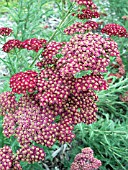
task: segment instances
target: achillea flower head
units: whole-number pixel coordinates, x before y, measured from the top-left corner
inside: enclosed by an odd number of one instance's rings
[[[11,29],[7,27],[1,27],[0,30],[0,35],[4,36],[8,36],[12,33],[12,29]]]
[[[98,74],[100,75],[95,75],[92,74],[84,76],[81,78],[76,79],[75,86],[75,88],[79,91],[87,91],[88,89],[99,90],[106,90],[108,86],[102,75]]]
[[[19,161],[28,161],[26,162],[31,163],[38,162],[44,160],[45,154],[43,149],[35,146],[30,147],[26,146],[24,146],[24,147],[18,150],[17,153],[16,160]]]
[[[3,134],[8,138],[9,138],[13,135],[15,134],[15,130],[16,120],[13,112],[13,114],[11,113],[9,113],[4,116],[3,125]]]
[[[5,93],[1,93],[0,96],[0,115],[3,115],[4,116],[8,113],[13,113],[15,110],[18,104],[16,100],[15,94],[12,92],[3,92]]]
[[[64,106],[64,111],[66,112],[62,112],[61,115],[62,119],[64,120],[66,119],[70,121],[71,122],[67,124],[75,125],[79,123],[83,122],[87,124],[90,124],[96,121],[96,113],[98,110],[94,101],[98,100],[97,99],[97,96],[92,92],[89,90],[90,91],[76,93],[75,95],[71,95],[68,99]]]
[[[54,65],[55,67],[58,60],[58,58],[43,58],[41,61],[37,62],[36,66],[40,69],[43,67],[46,68],[50,66],[48,65]]]
[[[91,18],[99,18],[100,17],[100,14],[97,11],[94,10],[93,11],[89,8],[82,9],[82,14],[83,14],[84,18],[81,18],[83,19],[86,18],[86,19],[91,19]],[[80,18],[81,19],[78,15],[78,18]],[[78,14],[79,15],[79,14]]]
[[[26,39],[26,40],[22,42],[22,48],[26,48],[28,50],[33,50],[37,52],[42,48],[43,48],[43,47],[46,43],[47,41],[45,39],[41,39],[34,38],[30,39]]]
[[[39,100],[40,105],[45,107],[46,106],[49,104],[55,104],[62,105],[63,101],[67,99],[69,94],[69,90],[68,86],[65,86],[63,80],[63,79],[58,72],[51,67],[52,68],[49,68],[42,70],[38,78],[37,86],[37,90],[40,92],[36,94],[36,99]]]
[[[73,37],[72,37],[70,41],[66,43],[66,44],[62,49],[62,55],[63,53],[64,57],[60,58],[57,63],[57,67],[59,68],[60,74],[60,75],[64,76],[65,75],[74,75],[79,72],[83,70],[87,71],[88,70],[92,71],[94,74],[98,74],[100,72],[106,72],[106,65],[107,67],[110,61],[109,57],[112,56],[119,56],[119,53],[117,44],[113,41],[107,40],[109,39],[104,39],[101,35],[97,34],[89,33],[84,35],[82,34],[76,35]]]
[[[84,23],[77,22],[74,24],[66,28],[64,31],[66,34],[71,35],[77,33],[81,33],[81,34],[86,32],[87,31],[94,30],[98,28],[98,24],[94,21],[88,21]]]
[[[93,154],[93,150],[90,148],[84,148],[83,150],[82,148],[82,153],[77,154],[75,158],[73,164],[72,162],[71,169],[69,170],[81,170],[79,169],[84,170],[95,170],[97,169],[102,165],[101,161],[95,158],[94,158]]]
[[[31,93],[35,91],[36,86],[37,82],[37,74],[38,76],[37,72],[31,70],[27,70],[29,71],[17,73],[11,77],[10,82],[10,87],[11,87],[13,92],[20,94],[23,93],[21,94],[26,94],[27,91]]]
[[[48,43],[45,48],[45,49],[42,54],[43,57],[47,59],[52,59],[55,55],[56,57],[56,55],[58,52],[62,47],[65,43],[64,42],[60,43],[62,42],[57,42],[53,41],[49,43]]]
[[[21,146],[25,146],[24,145],[28,146],[32,144],[32,141],[36,142],[36,143],[44,145],[48,147],[51,147],[54,143],[58,134],[58,125],[54,122],[55,118],[54,112],[52,110],[44,109],[43,110],[39,107],[35,105],[31,106],[32,107],[19,107],[18,110],[16,110],[14,114],[8,114],[4,117],[3,130],[4,135],[8,138],[12,135],[14,135],[17,139]]]
[[[86,8],[81,11],[77,13],[79,14],[77,14],[73,13],[73,16],[76,16],[80,19],[86,19],[99,18],[100,17],[100,13],[98,11],[94,10],[93,11],[89,8]]]
[[[12,49],[17,48],[21,48],[21,41],[19,40],[13,39],[8,41],[3,45],[3,47],[2,48],[4,52],[8,52],[7,53],[11,51]]]
[[[13,165],[11,169],[9,170],[22,170],[22,168],[20,164],[20,162],[16,161],[15,158],[14,156],[14,158]]]
[[[5,146],[2,148],[0,148],[0,169],[3,170],[10,170],[11,166],[12,168],[13,162],[13,154],[11,148],[9,146]]]
[[[79,5],[83,5],[87,7],[87,8],[96,9],[97,9],[97,6],[91,1],[93,0],[71,0],[77,3]]]
[[[71,143],[73,138],[75,138],[75,133],[74,135],[72,131],[74,128],[74,126],[68,123],[71,123],[70,120],[67,119],[66,121],[66,119],[61,121],[58,123],[58,130],[57,141],[58,139],[60,143],[65,143],[66,142]]]
[[[122,26],[117,24],[115,24],[111,23],[113,24],[108,24],[103,27],[101,31],[103,33],[105,33],[111,36],[126,37],[128,33],[127,34],[127,30]]]

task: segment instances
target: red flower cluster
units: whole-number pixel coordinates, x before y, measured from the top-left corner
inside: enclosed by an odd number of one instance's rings
[[[93,0],[73,0],[71,1],[77,2],[78,5],[84,5],[88,8],[97,9],[97,6],[91,1]]]
[[[4,52],[8,52],[6,53],[11,52],[9,51],[15,48],[21,48],[21,41],[13,39],[8,41],[3,45],[3,47],[2,48]]]
[[[77,17],[80,19],[86,19],[99,18],[100,16],[100,14],[95,10],[92,11],[91,9],[87,8],[83,9],[82,9],[81,13],[82,11],[82,13],[77,14]]]
[[[101,161],[95,158],[94,158],[93,154],[93,150],[90,148],[84,148],[83,150],[82,148],[82,153],[77,154],[75,158],[73,164],[72,162],[71,169],[69,170],[95,170],[99,168],[102,164]]]
[[[84,9],[80,10],[78,10],[78,14],[74,13],[71,15],[76,16],[80,19],[86,19],[99,18],[100,16],[100,14],[97,10],[97,6],[91,1],[93,0],[72,0],[76,2],[77,2],[78,5],[83,5],[86,7]]]
[[[7,27],[1,27],[0,30],[0,35],[4,36],[8,36],[12,33],[12,29],[11,29]]]
[[[26,48],[28,50],[33,50],[37,52],[42,48],[43,48],[43,45],[45,45],[47,41],[45,39],[41,39],[31,38],[33,39],[28,39],[22,42],[22,48]]]
[[[57,57],[56,59],[56,56],[58,53],[61,48],[62,50],[62,46],[66,43],[62,42],[63,43],[53,41],[49,43],[49,45],[48,43],[44,49],[43,53],[42,54],[43,59],[35,65],[38,66],[40,68],[44,67],[45,68],[49,65],[55,64],[53,65],[55,65],[58,59]]]
[[[4,148],[0,148],[0,169],[3,170],[10,170],[11,166],[12,168],[13,160],[13,155],[12,150],[7,146],[2,147]]]
[[[45,39],[41,39],[33,38],[32,39],[28,39],[22,42],[23,41],[15,40],[15,39],[7,41],[3,46],[2,49],[3,47],[3,51],[8,53],[9,52],[13,49],[16,48],[23,49],[21,48],[26,48],[28,50],[33,50],[37,52],[42,48],[44,47],[47,41]]]
[[[0,170],[22,170],[21,165],[20,167],[20,163],[15,160],[15,156],[14,156],[12,151],[10,147],[9,146],[5,146],[2,148],[0,148]]]
[[[86,70],[86,71],[90,70],[93,71],[94,74],[96,74],[100,72],[106,72],[106,67],[109,63],[109,56],[118,56],[119,54],[118,48],[116,43],[107,39],[104,39],[101,35],[97,34],[90,33],[83,35],[82,34],[76,35],[68,42],[66,44],[63,48],[62,51],[62,55],[63,53],[64,57],[59,59],[57,63],[57,67],[58,67],[62,76],[67,75],[74,75],[82,70]]]
[[[5,92],[1,94],[0,95],[0,115],[1,115],[5,116],[7,112],[8,113],[9,111],[9,113],[13,113],[15,110],[17,106],[17,101],[15,100],[15,96],[13,92]]]
[[[22,72],[18,73],[12,76],[10,80],[10,87],[11,87],[13,92],[20,94],[21,93],[26,94],[26,90],[27,91],[31,93],[35,91],[35,89],[37,82],[37,73],[34,71],[28,70],[30,71]]]
[[[47,58],[52,59],[58,52],[62,47],[64,44],[64,42],[60,43],[60,42],[51,41],[53,42],[48,43],[45,48],[45,49],[42,54],[43,57],[47,59]]]
[[[16,154],[17,154],[16,158],[14,159],[17,161],[28,161],[26,162],[31,163],[38,162],[44,160],[45,154],[43,149],[35,146],[30,147],[26,146],[24,146],[24,147],[18,150]]]
[[[74,126],[78,123],[83,122],[87,124],[93,123],[96,119],[96,115],[97,109],[95,102],[98,99],[93,90],[99,90],[106,89],[107,85],[100,72],[106,72],[106,67],[109,63],[109,55],[118,56],[119,54],[117,44],[109,39],[105,39],[101,36],[97,34],[89,33],[85,35],[77,35],[67,42],[63,48],[63,43],[52,42],[47,45],[42,55],[43,55],[42,64],[44,68],[40,70],[39,74],[33,71],[28,71],[15,74],[10,80],[10,86],[13,92],[18,93],[23,93],[24,94],[20,99],[17,106],[12,114],[5,107],[5,111],[9,113],[4,117],[4,134],[9,138],[13,133],[16,136],[21,146],[27,145],[27,146],[31,145],[32,141],[49,147],[53,145],[56,139],[62,143],[65,142],[71,142],[75,136],[72,132]],[[91,71],[91,74],[86,74],[81,78],[75,78],[74,75],[79,72],[84,70],[85,71]],[[59,58],[55,57],[58,52],[62,48],[62,53],[65,57]],[[56,121],[56,117],[61,117],[57,123]],[[25,94],[28,92],[34,93],[30,95]],[[10,102],[14,103],[15,98]],[[5,96],[4,102],[8,96]],[[35,90],[37,92],[34,94]],[[5,105],[5,101],[3,105]]]
[[[38,147],[34,146],[29,147],[25,145],[23,148],[19,149],[15,155],[13,153],[10,147],[6,146],[5,146],[2,148],[0,148],[0,169],[3,170],[22,170],[22,168],[20,164],[20,161],[27,161],[28,163],[32,163],[44,160],[45,155],[44,150]]]
[[[77,33],[85,33],[86,31],[95,30],[98,28],[98,23],[97,23],[94,21],[88,21],[84,23],[77,22],[74,24],[66,28],[64,31],[66,34],[71,35]]]
[[[105,33],[111,36],[114,35],[112,36],[126,37],[127,33],[128,34],[126,29],[124,27],[117,24],[115,24],[111,23],[113,24],[108,24],[103,27],[101,31],[103,33]]]
[[[8,92],[0,94],[0,114],[4,115],[3,126],[3,132],[6,137],[9,138],[13,135],[16,137],[21,147],[15,156],[10,156],[11,150],[7,148],[1,151],[2,157],[0,165],[4,170],[5,167],[20,170],[21,168],[19,161],[25,161],[32,163],[44,160],[45,155],[44,150],[33,145],[33,143],[44,145],[51,148],[57,139],[60,143],[71,142],[76,135],[72,132],[76,124],[83,122],[87,124],[90,124],[96,121],[96,113],[98,109],[96,105],[98,98],[94,91],[97,90],[107,90],[107,83],[104,79],[101,73],[106,72],[110,61],[110,56],[114,56],[117,57],[118,63],[122,61],[118,60],[120,56],[117,44],[109,38],[104,38],[100,35],[91,33],[83,34],[87,31],[98,29],[98,24],[92,20],[85,23],[77,23],[67,28],[64,32],[71,35],[75,33],[82,33],[71,38],[69,42],[57,42],[53,41],[48,44],[45,39],[35,39],[37,38],[28,39],[22,42],[18,40],[9,40],[3,47],[3,51],[8,52],[14,48],[25,48],[28,50],[33,50],[37,52],[41,49],[44,49],[41,61],[36,64],[40,68],[39,73],[31,70],[13,75],[10,80],[10,87],[12,88],[12,92]],[[99,168],[101,166],[101,162],[93,157],[93,151],[89,148],[84,148],[81,154],[77,155],[74,162],[71,167],[71,170],[77,170],[81,169],[92,170]],[[88,19],[100,16],[94,3],[90,0],[73,0],[79,4],[77,5],[82,5],[87,6],[76,16],[81,19]],[[114,33],[119,36],[126,35],[126,31],[120,25],[119,30],[114,24]],[[14,93],[22,94],[22,97],[17,101]],[[80,77],[76,78],[82,71],[85,74]],[[110,33],[112,33],[112,25],[110,30],[106,29]],[[104,27],[101,31],[104,32]]]

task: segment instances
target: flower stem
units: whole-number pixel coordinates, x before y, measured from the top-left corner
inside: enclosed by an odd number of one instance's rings
[[[58,30],[59,29],[60,29],[63,24],[70,14],[71,10],[72,12],[72,6],[74,5],[71,5],[69,9],[69,10],[65,16],[62,20],[57,28],[50,38],[48,42],[48,43],[53,39],[56,34]]]
[[[61,0],[62,8],[62,20],[64,17],[64,10],[65,4],[65,0]]]
[[[71,10],[72,12],[72,7],[73,5],[72,3],[67,13],[60,23],[56,30],[55,31],[52,35],[47,43],[48,43],[54,38],[56,34],[63,24],[70,14]],[[35,58],[32,63],[31,62],[30,68],[34,65],[37,60],[42,52],[43,52],[44,49],[43,49],[38,53],[37,54]]]

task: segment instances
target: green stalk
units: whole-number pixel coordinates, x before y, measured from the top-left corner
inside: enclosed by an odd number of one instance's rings
[[[48,43],[53,39],[56,34],[58,30],[59,29],[60,29],[62,25],[63,25],[65,21],[68,17],[69,16],[71,11],[72,11],[72,6],[74,5],[71,5],[71,6],[65,17],[66,18],[63,18],[58,27],[50,38],[48,42]]]
[[[60,23],[56,30],[55,31],[52,35],[47,43],[49,43],[55,36],[58,31],[66,20],[70,14],[71,10],[72,12],[72,6],[74,5],[71,5],[68,12],[67,13]],[[38,52],[35,58],[31,64],[30,63],[30,68],[34,65],[36,61],[39,57],[41,53],[42,53],[44,49],[42,49],[39,54]]]
[[[62,8],[62,20],[64,17],[64,10],[65,4],[65,0],[61,0]]]

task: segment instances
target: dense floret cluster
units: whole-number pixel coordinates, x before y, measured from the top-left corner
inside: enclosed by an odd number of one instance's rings
[[[38,162],[44,160],[45,154],[43,149],[36,146],[33,146],[29,147],[25,145],[24,146],[24,147],[18,150],[16,154],[14,155],[10,147],[9,146],[5,146],[2,148],[0,148],[0,169],[3,170],[22,170],[22,168],[20,164],[20,161],[28,161],[26,162],[31,163]]]
[[[5,136],[9,138],[13,135],[15,136],[20,144],[22,150],[24,146],[28,147],[21,155],[22,160],[26,159],[22,155],[26,155],[30,148],[33,142],[50,147],[58,140],[60,143],[71,142],[75,136],[72,131],[73,131],[75,125],[81,122],[88,124],[90,124],[96,121],[96,113],[97,111],[96,102],[98,98],[94,92],[94,90],[103,90],[107,89],[107,84],[101,73],[106,71],[106,67],[109,63],[109,56],[119,56],[119,52],[116,43],[109,39],[104,39],[101,35],[90,33],[83,35],[82,33],[71,38],[70,42],[62,43],[52,42],[46,45],[42,54],[43,57],[40,63],[40,69],[39,73],[29,70],[25,72],[17,73],[10,78],[10,87],[12,88],[12,92],[1,94],[2,110],[0,111],[6,113],[3,124],[3,131]],[[32,162],[38,160],[37,156],[31,158],[29,153],[30,158],[27,157],[27,161]],[[17,102],[14,93],[23,94],[21,98]],[[75,78],[76,74],[82,71],[86,73],[81,77]],[[64,57],[57,58],[56,54],[60,54]],[[10,111],[10,107],[14,108]],[[10,100],[9,104],[6,102]]]
[[[21,41],[14,39],[7,41],[3,46],[2,48],[4,52],[8,52],[7,53],[11,51],[12,49],[17,48],[21,48]]]
[[[60,42],[51,41],[53,42],[48,43],[45,48],[45,49],[42,54],[42,55],[45,59],[49,58],[47,59],[52,59],[58,52],[62,47],[64,44],[64,42],[60,43]]]
[[[28,161],[26,162],[31,163],[38,162],[44,160],[45,154],[43,149],[35,146],[29,147],[28,146],[24,146],[24,147],[20,149],[17,151],[17,155],[15,159],[17,161]]]
[[[48,66],[53,64],[56,65],[56,63],[58,60],[58,58],[56,56],[62,48],[65,43],[63,42],[58,42],[52,41],[46,45],[43,52],[42,53],[42,57],[41,61],[36,64],[36,66],[38,66],[40,68],[44,67],[44,68],[48,67]]]
[[[91,1],[93,0],[70,0],[75,2],[79,5],[83,5],[87,7],[88,8],[97,9],[97,6]]]
[[[109,39],[104,39],[101,35],[97,34],[90,33],[83,35],[82,34],[76,35],[68,42],[66,44],[62,50],[62,54],[65,56],[59,60],[58,61],[57,65],[60,69],[60,74],[63,75],[63,76],[68,74],[69,75],[73,74],[74,75],[82,70],[89,71],[87,70],[91,70],[94,74],[98,74],[100,72],[106,72],[106,66],[108,66],[109,62],[109,56],[118,56],[119,54],[118,48],[117,44],[113,41],[107,40]]]
[[[80,19],[86,19],[99,18],[100,16],[100,14],[97,10],[97,6],[91,1],[93,0],[72,0],[76,2],[77,2],[78,5],[80,5],[84,6],[84,8],[80,10],[80,9],[76,12],[71,15],[76,16]]]
[[[100,15],[96,10],[92,10],[88,8],[84,8],[86,9],[82,9],[82,11],[79,11],[81,12],[76,15],[79,19],[86,19],[99,18],[100,16]]]
[[[85,33],[87,31],[96,30],[98,27],[98,23],[97,23],[94,21],[88,21],[84,23],[78,22],[77,22],[74,24],[66,28],[64,31],[66,34],[71,35],[77,33]]]
[[[22,48],[26,48],[28,50],[33,50],[37,52],[42,48],[43,48],[43,45],[45,45],[47,41],[45,39],[41,39],[33,38],[32,39],[28,39],[22,42]]]
[[[28,39],[24,41],[16,40],[15,39],[11,40],[10,40],[4,44],[2,48],[3,48],[3,51],[8,53],[9,52],[13,49],[16,48],[22,49],[26,48],[28,50],[33,50],[37,52],[42,48],[42,50],[45,45],[47,41],[45,39],[41,39],[33,38],[32,39]]]
[[[1,115],[5,116],[7,112],[8,113],[9,112],[10,113],[14,112],[17,106],[17,102],[15,98],[15,94],[12,92],[5,92],[1,94],[0,95],[0,115]]]
[[[20,94],[22,93],[25,94],[26,92],[27,91],[31,93],[35,91],[35,89],[37,82],[37,73],[35,71],[29,70],[25,72],[21,72],[16,74],[11,77],[10,82],[10,87],[11,87],[13,92]]]
[[[21,72],[16,74],[11,77],[10,82],[10,86],[13,90],[7,94],[1,94],[2,107],[4,107],[4,112],[8,113],[4,118],[3,128],[5,137],[9,137],[14,134],[21,146],[23,147],[24,145],[29,147],[32,143],[34,141],[39,144],[45,145],[50,147],[55,143],[56,139],[62,143],[67,142],[71,142],[75,136],[72,132],[74,126],[78,123],[83,122],[87,124],[90,124],[96,121],[96,116],[97,108],[95,102],[98,99],[93,90],[103,90],[107,89],[107,84],[103,77],[101,73],[106,71],[106,67],[109,63],[109,56],[118,56],[119,54],[117,44],[109,39],[104,39],[101,35],[90,33],[87,34],[83,35],[80,34],[75,36],[68,42],[63,46],[63,43],[52,42],[47,45],[42,55],[43,55],[42,64],[43,68],[40,67],[40,72],[38,73],[30,70],[25,72]],[[17,103],[16,101],[14,92],[20,94],[24,94]],[[81,71],[85,71],[84,76],[78,78],[74,78],[76,74]],[[56,54],[60,53],[59,49],[64,57],[56,58]],[[6,104],[8,98],[11,99],[9,105]],[[15,108],[15,110],[10,111],[10,107]],[[59,121],[56,121],[56,117],[60,116],[59,117]],[[49,61],[52,61],[52,65],[50,65]],[[86,72],[91,71],[88,75]],[[13,93],[11,96],[10,93]]]
[[[9,146],[5,146],[2,148],[0,148],[0,169],[3,170],[10,170],[11,166],[12,168],[13,162],[13,154],[11,148]]]
[[[11,29],[7,27],[1,27],[0,30],[0,35],[4,36],[8,36],[12,33],[12,29]]]
[[[72,162],[71,169],[69,170],[96,170],[102,165],[101,161],[95,158],[94,158],[93,154],[93,150],[90,148],[84,148],[83,150],[82,148],[82,153],[77,154],[75,158],[73,164]]]
[[[127,31],[124,27],[117,24],[115,24],[111,23],[113,24],[108,24],[106,25],[102,28],[101,32],[104,33],[109,34],[107,35],[111,36],[126,37],[127,35]]]

